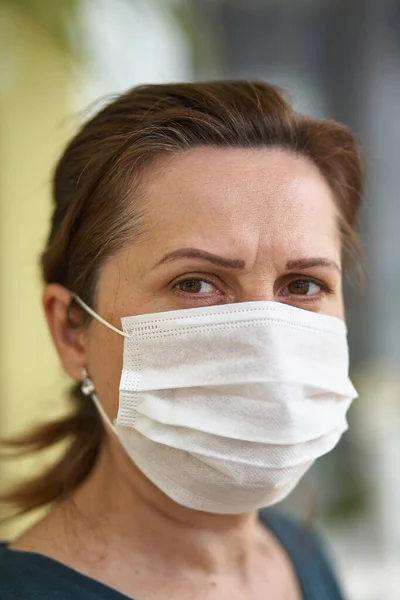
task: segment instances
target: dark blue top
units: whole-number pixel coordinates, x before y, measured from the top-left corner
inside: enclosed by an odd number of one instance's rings
[[[0,546],[0,600],[127,600],[126,596],[101,583],[79,573],[58,562],[35,553],[11,551],[4,546]],[[304,600],[344,600],[333,573],[327,556],[315,534],[300,526],[293,520],[268,511],[261,511],[260,519],[277,538],[286,551],[293,564]]]

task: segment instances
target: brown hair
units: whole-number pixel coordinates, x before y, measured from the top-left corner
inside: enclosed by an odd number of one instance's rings
[[[318,167],[330,185],[338,208],[344,258],[358,259],[358,244],[355,227],[361,201],[362,177],[359,155],[352,135],[346,127],[333,121],[322,121],[296,114],[278,89],[266,83],[243,81],[217,81],[215,82],[141,86],[132,89],[117,98],[86,123],[68,145],[56,168],[54,178],[54,209],[48,242],[42,256],[43,279],[47,283],[58,283],[73,291],[91,306],[95,306],[96,279],[101,265],[118,249],[131,242],[140,231],[141,204],[138,200],[138,184],[145,168],[161,155],[185,151],[198,146],[251,148],[260,147],[279,147],[310,158]],[[21,513],[46,505],[68,495],[84,481],[94,467],[104,440],[104,429],[94,406],[76,387],[73,391],[77,409],[67,418],[46,424],[20,439],[8,444],[11,450],[30,452],[52,447],[61,441],[69,442],[64,455],[49,470],[14,490],[6,499]],[[72,303],[71,312],[79,310]]]

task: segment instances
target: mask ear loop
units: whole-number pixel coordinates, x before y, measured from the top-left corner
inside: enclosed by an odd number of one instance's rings
[[[98,399],[93,381],[90,378],[85,367],[82,370],[82,379],[80,385],[82,393],[87,397],[91,398],[106,425],[108,426],[113,434],[116,435],[113,424],[105,412],[101,404]]]
[[[80,305],[80,307],[84,310],[99,322],[107,327],[113,331],[125,337],[131,337],[127,333],[120,329],[114,326],[104,319],[82,300],[79,296],[72,292],[71,295],[74,300]]]
[[[82,370],[81,390],[84,395],[91,398],[104,422],[113,434],[116,435],[113,424],[107,415],[98,399],[93,381],[92,381],[85,367]],[[118,334],[130,338],[129,334],[117,328],[101,317],[77,295],[71,291],[72,298],[77,302],[79,306],[99,322]]]

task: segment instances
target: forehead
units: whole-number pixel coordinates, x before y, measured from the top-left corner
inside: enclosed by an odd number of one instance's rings
[[[280,149],[222,149],[198,148],[176,156],[161,159],[155,168],[151,170],[145,183],[146,209],[146,231],[155,244],[166,250],[189,243],[208,244],[212,242],[215,250],[219,246],[225,250],[231,246],[254,247],[255,243],[266,251],[276,249],[284,251],[287,246],[297,245],[299,252],[326,252],[330,245],[332,252],[338,247],[337,213],[332,192],[326,180],[311,160]]]

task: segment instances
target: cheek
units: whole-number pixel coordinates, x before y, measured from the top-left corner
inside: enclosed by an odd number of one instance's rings
[[[342,297],[341,297],[339,298],[338,298],[328,306],[326,311],[324,311],[327,315],[332,316],[339,318],[343,320],[345,319],[345,314],[344,303]]]
[[[111,331],[104,326],[96,322],[92,322],[89,332],[87,348],[87,366],[89,374],[94,382],[97,395],[105,411],[111,420],[116,419],[118,408],[119,386],[122,368],[123,346],[124,341],[123,337]]]
[[[335,288],[335,293],[329,296],[327,296],[323,312],[329,316],[337,317],[345,321],[345,311],[343,294],[342,283],[340,280]]]

